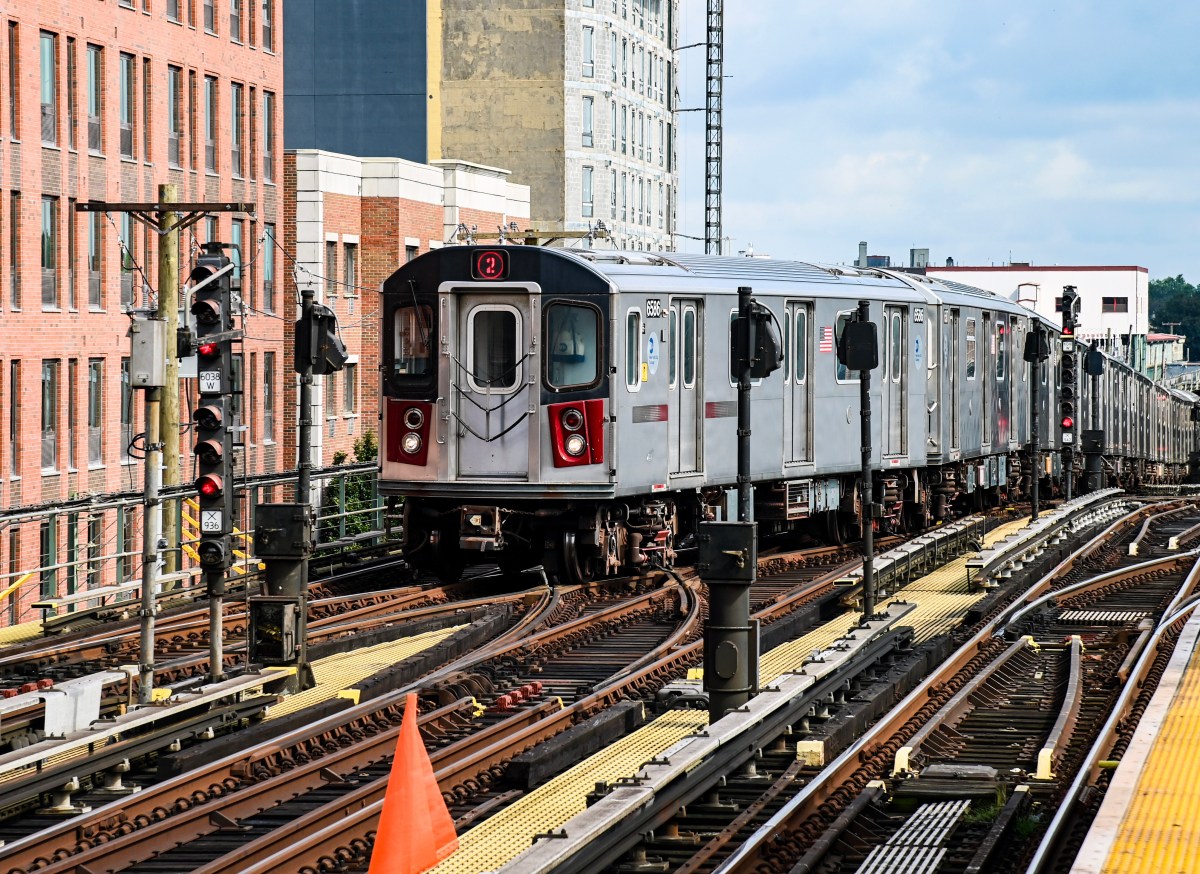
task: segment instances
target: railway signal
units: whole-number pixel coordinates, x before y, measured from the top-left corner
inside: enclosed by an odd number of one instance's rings
[[[1074,453],[1077,419],[1076,405],[1078,386],[1078,346],[1075,338],[1076,326],[1076,314],[1079,302],[1075,286],[1064,286],[1062,300],[1063,325],[1062,329],[1059,383],[1061,437],[1063,446],[1063,475],[1066,491],[1066,496],[1069,500],[1072,494]]]
[[[220,244],[207,244],[189,278],[195,293],[191,311],[195,318],[199,402],[193,413],[197,475],[195,485],[199,507],[200,537],[197,552],[211,597],[224,595],[224,574],[231,561],[230,537],[233,519],[233,490],[232,441],[229,418],[233,360],[233,328],[230,278],[233,264],[220,250]]]

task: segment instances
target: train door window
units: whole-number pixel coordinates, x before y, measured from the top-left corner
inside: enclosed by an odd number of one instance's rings
[[[977,347],[976,332],[976,320],[968,317],[966,324],[965,356],[966,370],[966,378],[974,381],[976,372]]]
[[[1000,322],[996,327],[996,380],[1001,381],[1005,378],[1006,358],[1006,345],[1005,326]]]
[[[400,307],[394,313],[394,350],[393,373],[397,375],[410,376],[427,376],[431,371],[433,362],[431,348],[433,318],[431,306],[414,304]]]
[[[931,315],[925,322],[925,351],[927,362],[927,378],[931,378],[937,366],[937,341],[936,330],[937,324],[935,315]]]
[[[559,391],[591,387],[597,383],[600,375],[599,312],[594,306],[582,304],[552,303],[546,309],[546,335],[550,343],[546,366],[546,382],[549,389]]]
[[[683,384],[686,389],[694,387],[696,379],[696,313],[693,307],[689,306],[684,308],[683,317],[682,346],[683,370]]]
[[[627,313],[626,334],[626,379],[627,387],[631,392],[640,390],[641,350],[641,315],[639,310],[631,310]]]
[[[903,333],[901,315],[897,313],[891,316],[891,334],[890,377],[893,383],[901,382],[902,367]]]
[[[791,367],[797,385],[806,382],[807,370],[808,346],[808,311],[806,306],[800,306],[796,308],[795,325],[795,346],[793,360]]]
[[[488,304],[475,307],[468,316],[468,351],[467,370],[472,389],[481,392],[510,389],[518,385],[521,359],[519,352],[520,314],[513,306]]]
[[[835,353],[836,371],[836,381],[841,382],[856,382],[860,379],[858,371],[848,370]],[[837,314],[835,326],[833,350],[836,350],[838,342],[846,324],[855,317],[855,311],[844,311]]]
[[[672,305],[669,310],[669,334],[668,353],[669,387],[673,389],[677,386],[678,356],[679,352],[678,345],[678,307]]]

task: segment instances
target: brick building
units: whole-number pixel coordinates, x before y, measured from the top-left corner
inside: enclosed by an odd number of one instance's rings
[[[378,435],[380,319],[378,297],[381,282],[401,264],[450,240],[460,223],[493,233],[511,221],[525,229],[529,220],[529,187],[508,181],[509,171],[451,160],[420,164],[396,158],[362,158],[322,151],[289,149],[284,157],[285,207],[282,242],[289,255],[284,286],[289,301],[299,299],[301,287],[312,287],[316,301],[334,310],[350,359],[343,372],[316,378],[313,395],[313,464],[330,465],[339,451],[352,458],[354,443],[369,429]],[[296,421],[290,417],[284,426],[285,466],[295,465]],[[298,407],[298,384],[289,377],[283,403],[286,410]]]
[[[137,569],[139,513],[89,510],[79,498],[140,489],[142,474],[135,436],[143,431],[142,396],[128,386],[129,311],[156,304],[157,236],[127,215],[76,213],[81,201],[154,202],[161,183],[174,183],[183,202],[252,201],[258,207],[253,215],[218,215],[203,219],[181,238],[179,276],[186,279],[200,242],[214,240],[239,244],[246,336],[240,363],[244,391],[245,467],[251,472],[278,470],[282,460],[275,444],[282,430],[279,384],[285,376],[283,303],[275,272],[281,261],[277,229],[282,220],[282,0],[23,0],[0,8],[0,505],[6,516],[0,535],[0,623],[33,618],[32,601],[127,578]],[[180,480],[190,482],[194,468],[186,426],[180,436]],[[13,513],[38,506],[62,508],[55,517],[23,523]],[[194,379],[180,381],[181,421],[189,421]],[[114,561],[91,558],[127,553]]]

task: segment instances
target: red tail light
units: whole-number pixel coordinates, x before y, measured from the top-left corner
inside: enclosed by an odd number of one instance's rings
[[[552,404],[547,407],[554,466],[564,467],[604,463],[604,401],[599,399]]]
[[[421,466],[426,465],[432,430],[433,403],[388,399],[386,423],[386,457],[388,461]]]

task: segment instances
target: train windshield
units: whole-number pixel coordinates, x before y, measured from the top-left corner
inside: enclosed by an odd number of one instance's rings
[[[432,372],[433,360],[431,347],[432,341],[432,310],[430,306],[414,304],[400,307],[396,310],[394,318],[394,354],[393,371],[394,375],[413,376],[427,376]]]
[[[590,305],[555,303],[546,308],[546,335],[549,339],[546,373],[547,387],[556,390],[577,389],[591,386],[596,383],[600,376],[598,347],[599,311]]]

